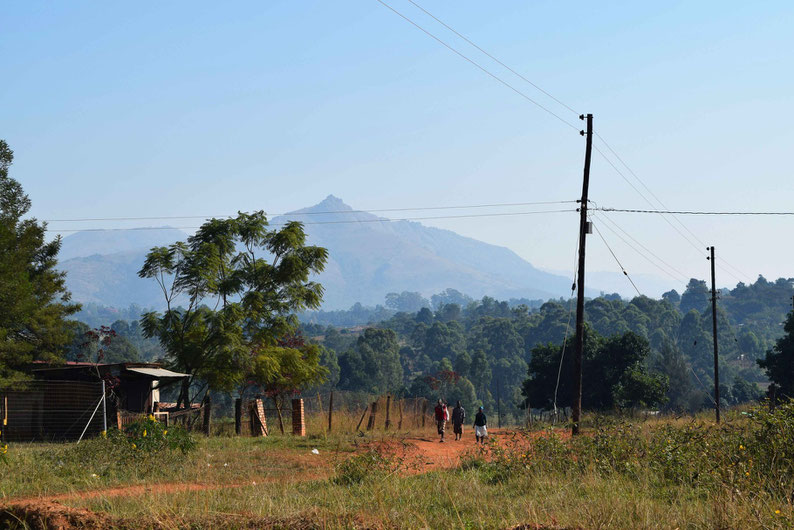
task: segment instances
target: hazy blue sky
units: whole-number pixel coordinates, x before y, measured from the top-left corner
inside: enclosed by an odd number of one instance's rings
[[[0,133],[17,153],[12,175],[25,185],[38,218],[195,215],[219,215],[260,208],[274,214],[314,204],[332,192],[354,207],[367,209],[576,199],[580,194],[584,141],[576,133],[435,42],[375,0],[340,2],[26,2],[5,2],[0,15]],[[669,208],[713,210],[794,210],[792,175],[794,67],[794,2],[491,2],[422,0],[418,3],[578,111],[594,113],[596,129]],[[794,275],[793,218],[681,218],[687,227],[751,280],[761,273],[771,278]],[[441,220],[427,223],[511,248],[537,266],[549,269],[571,270],[578,222],[575,213]],[[686,276],[706,277],[709,262],[660,217],[611,213],[618,225]],[[576,117],[476,51],[404,0],[388,0],[391,5],[576,125]],[[593,159],[591,198],[600,206],[645,208],[649,205],[597,155]],[[607,240],[630,272],[662,274],[595,219]],[[597,235],[589,240],[589,268],[613,271],[616,266]],[[82,222],[80,228],[157,225],[194,226],[197,221]],[[736,284],[736,279],[721,271],[720,285]],[[446,212],[407,212],[411,215],[442,215]],[[60,221],[53,228],[77,227]]]

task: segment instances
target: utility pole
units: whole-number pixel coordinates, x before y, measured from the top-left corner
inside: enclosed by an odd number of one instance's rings
[[[582,362],[583,354],[584,310],[585,260],[586,237],[587,231],[587,213],[589,182],[592,149],[593,115],[588,113],[586,116],[580,114],[580,119],[586,119],[587,129],[579,133],[586,137],[586,147],[583,177],[582,197],[580,203],[580,217],[578,263],[576,322],[575,347],[573,373],[572,418],[572,434],[576,436],[579,432],[579,426],[581,415],[582,393]]]
[[[707,247],[710,251],[710,256],[711,268],[712,302],[713,345],[714,365],[714,390],[715,404],[716,422],[720,424],[720,404],[719,381],[718,350],[717,323],[716,291],[715,274],[715,246]]]

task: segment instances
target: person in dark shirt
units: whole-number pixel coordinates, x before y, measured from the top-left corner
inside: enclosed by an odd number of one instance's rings
[[[483,407],[479,407],[477,414],[475,416],[474,427],[475,433],[476,443],[484,443],[484,440],[487,435],[487,420],[486,416],[483,411]]]
[[[456,442],[462,438],[462,426],[465,419],[465,410],[461,404],[458,400],[455,407],[453,410],[452,415],[453,431],[455,435]]]
[[[435,417],[437,425],[437,430],[440,437],[440,442],[443,443],[445,435],[445,425],[449,418],[449,412],[447,406],[440,398],[435,408]]]

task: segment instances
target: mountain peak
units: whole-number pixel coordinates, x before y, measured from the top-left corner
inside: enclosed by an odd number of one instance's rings
[[[331,194],[329,194],[325,199],[313,207],[310,207],[309,210],[314,210],[315,208],[319,210],[326,211],[349,211],[353,209],[348,205],[341,199]]]

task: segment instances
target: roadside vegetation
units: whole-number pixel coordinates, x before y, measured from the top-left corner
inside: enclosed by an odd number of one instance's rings
[[[637,421],[614,415],[589,415],[582,436],[570,438],[567,428],[542,425],[536,431],[509,430],[492,437],[486,446],[467,445],[456,464],[424,473],[421,468],[427,456],[410,450],[412,440],[433,437],[428,429],[386,433],[313,435],[308,437],[272,436],[267,438],[199,437],[194,451],[165,450],[155,459],[119,458],[113,435],[77,444],[20,446],[0,479],[0,489],[4,498],[64,494],[56,499],[67,506],[92,510],[132,527],[244,527],[301,521],[309,528],[406,528],[425,527],[508,528],[523,524],[538,524],[556,528],[685,528],[789,528],[794,522],[794,403],[784,403],[771,412],[764,408],[731,411],[720,426],[705,417],[663,417]],[[106,489],[125,485],[123,493]]]

